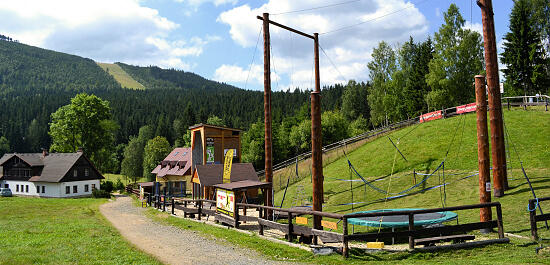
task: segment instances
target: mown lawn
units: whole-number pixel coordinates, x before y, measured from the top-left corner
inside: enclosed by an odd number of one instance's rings
[[[13,197],[11,198],[0,198],[0,264],[161,264],[156,259],[136,249],[127,242],[121,236],[99,212],[99,205],[107,201],[103,199],[53,199]]]

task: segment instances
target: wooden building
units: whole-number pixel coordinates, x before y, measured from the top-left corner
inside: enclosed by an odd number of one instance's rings
[[[190,127],[191,133],[192,163],[192,172],[195,172],[195,165],[218,164],[223,164],[224,162],[225,153],[230,149],[234,149],[234,158],[233,163],[241,163],[241,134],[242,130],[238,129],[224,127],[205,124],[199,124]]]
[[[154,187],[155,193],[166,194],[173,196],[185,196],[191,192],[191,179],[192,175],[191,166],[191,148],[175,148],[151,173],[155,174],[156,176]]]
[[[209,165],[196,165],[192,180],[193,184],[193,198],[195,199],[202,198],[215,200],[215,185],[223,183],[223,164],[211,164]],[[236,163],[232,165],[230,180],[231,183],[245,180],[258,181],[258,176],[252,164],[250,163]],[[258,197],[258,188],[247,190],[247,198],[254,198]]]

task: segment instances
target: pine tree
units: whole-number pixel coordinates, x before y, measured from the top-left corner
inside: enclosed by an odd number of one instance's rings
[[[506,65],[506,69],[503,69],[507,84],[511,91],[506,93],[509,95],[533,95],[537,93],[546,91],[549,79],[547,69],[549,63],[549,59],[544,57],[544,51],[540,33],[537,28],[537,22],[534,16],[535,12],[532,1],[526,0],[516,0],[510,18],[510,31],[505,36],[504,51],[501,58],[501,62]]]

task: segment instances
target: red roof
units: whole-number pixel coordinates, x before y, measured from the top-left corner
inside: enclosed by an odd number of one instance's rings
[[[191,174],[190,170],[191,166],[191,148],[176,148],[150,173],[155,174],[159,177],[163,177],[167,175],[171,175],[182,176]]]

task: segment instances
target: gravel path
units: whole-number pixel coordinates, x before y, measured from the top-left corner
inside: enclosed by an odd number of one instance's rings
[[[281,263],[268,260],[251,250],[245,249],[239,249],[226,245],[220,243],[213,239],[208,239],[203,237],[197,232],[179,229],[175,227],[161,224],[153,221],[144,215],[144,209],[139,207],[134,206],[133,201],[130,197],[124,196],[118,196],[116,200],[100,206],[100,211],[120,232],[127,240],[143,251],[156,257],[162,262],[168,264],[283,264]]]

